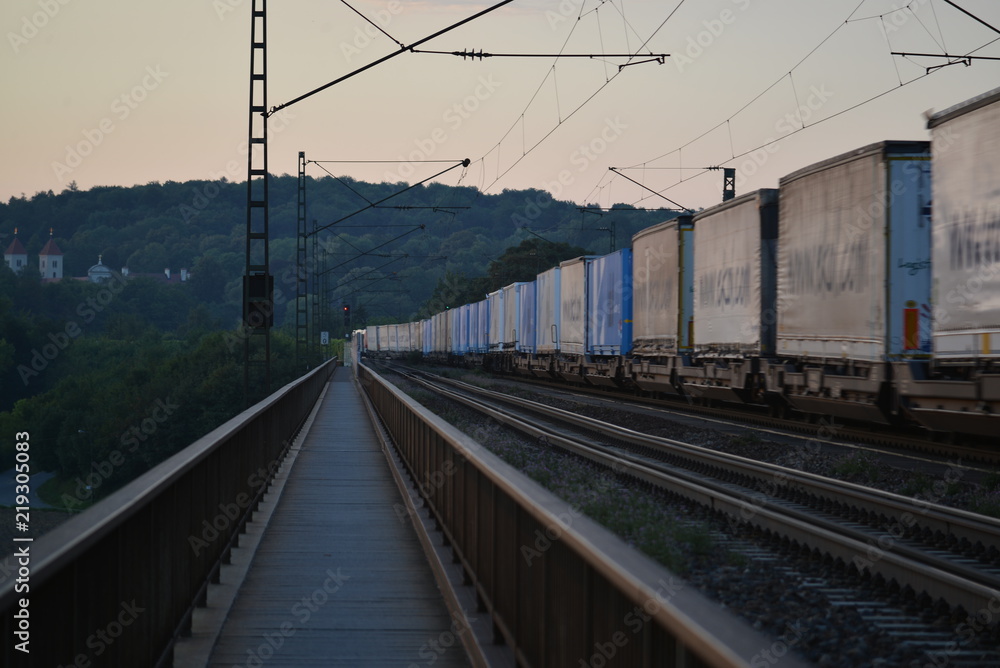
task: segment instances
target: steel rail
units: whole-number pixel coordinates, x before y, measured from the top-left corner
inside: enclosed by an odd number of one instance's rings
[[[892,431],[871,430],[840,423],[834,424],[817,423],[765,414],[759,411],[768,407],[761,405],[747,404],[741,407],[724,407],[686,402],[683,397],[659,399],[620,393],[616,399],[636,404],[648,406],[689,416],[694,415],[783,430],[815,436],[820,434],[825,429],[836,429],[838,439],[852,440],[871,445],[892,447],[942,456],[960,457],[964,460],[988,464],[1000,464],[1000,454],[997,450],[973,445],[959,445],[925,439]],[[605,388],[597,388],[585,385],[569,385],[564,382],[551,381],[541,378],[529,378],[521,376],[516,379],[520,382],[556,390],[606,398],[612,397]]]
[[[894,541],[883,548],[873,541],[871,534],[818,518],[815,514],[799,511],[736,491],[726,484],[712,481],[703,476],[670,469],[657,462],[651,463],[633,455],[613,453],[597,444],[589,444],[526,421],[476,399],[427,383],[426,386],[514,428],[625,474],[664,488],[799,544],[818,549],[858,568],[897,582],[971,612],[990,610],[1000,604],[1000,580],[996,576],[937,557]],[[492,400],[518,404],[530,403],[530,410],[547,413],[558,418],[623,438],[637,437],[645,443],[670,440],[639,434],[623,428],[599,424],[595,420],[517,398],[467,385],[467,391],[489,395]],[[704,451],[714,462],[732,458],[725,466],[730,470],[738,470],[745,462],[752,469],[769,468],[796,474],[800,472],[711,451]],[[705,450],[694,446],[672,441],[688,450]],[[835,481],[825,481],[827,490],[836,487]],[[468,385],[447,379],[440,379],[448,384]],[[852,484],[854,494],[865,489]],[[986,521],[991,530],[995,523]],[[938,507],[944,512],[952,509]]]
[[[702,447],[667,438],[648,435],[554,407],[489,390],[451,379],[440,377],[435,380],[521,407],[604,435],[609,438],[626,441],[670,455],[687,456],[702,465],[715,467],[737,475],[750,475],[769,483],[811,494],[823,494],[825,498],[901,522],[907,514],[919,515],[922,525],[948,536],[989,545],[1000,545],[1000,519],[991,517],[845,481],[834,480],[823,476]]]

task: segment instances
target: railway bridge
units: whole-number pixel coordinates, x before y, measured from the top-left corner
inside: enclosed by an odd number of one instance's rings
[[[364,366],[342,367],[334,359],[271,395],[48,534],[18,545],[30,555],[22,566],[15,554],[0,563],[0,605],[4,638],[4,666],[436,666],[749,666],[774,644],[735,618],[422,407]],[[783,656],[782,666],[799,665],[793,656]]]

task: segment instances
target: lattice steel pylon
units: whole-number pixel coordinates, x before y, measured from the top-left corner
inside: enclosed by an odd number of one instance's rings
[[[305,169],[306,165],[305,152],[301,151],[298,157],[298,231],[296,261],[297,269],[296,283],[297,287],[296,302],[296,361],[298,370],[303,370],[310,365],[309,334],[307,245],[309,236],[306,224],[306,182]]]
[[[320,290],[319,271],[324,260],[319,253],[317,221],[314,219],[312,229],[313,268],[312,275],[313,280],[312,287],[312,321],[313,325],[311,341],[311,349],[313,364],[318,365],[321,361],[322,355],[320,345],[321,318],[320,303]]]
[[[246,258],[243,286],[244,396],[247,407],[270,393],[270,330],[273,325],[274,306],[273,293],[273,278],[269,270],[269,208],[267,146],[266,0],[252,0],[252,12],[248,130],[248,152]]]

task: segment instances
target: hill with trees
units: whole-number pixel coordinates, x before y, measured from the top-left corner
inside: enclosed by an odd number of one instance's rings
[[[0,203],[0,242],[6,249],[15,235],[28,252],[28,266],[19,273],[0,267],[0,376],[5,388],[0,407],[0,456],[11,462],[14,432],[31,431],[35,466],[59,472],[57,484],[70,491],[123,447],[133,449],[103,480],[99,494],[107,493],[242,410],[241,347],[233,344],[241,318],[245,244],[246,184],[221,180],[159,183],[41,193]],[[325,329],[336,335],[347,330],[338,305],[351,304],[351,327],[413,320],[445,308],[479,300],[502,285],[527,279],[569,257],[627,246],[633,233],[674,215],[665,211],[638,211],[622,204],[605,211],[586,211],[536,190],[483,194],[474,188],[429,184],[406,189],[408,184],[367,183],[345,178],[306,179],[308,227],[321,230],[309,238],[310,286],[318,273],[325,283]],[[297,178],[286,176],[271,178],[270,254],[278,301],[272,344],[275,388],[295,377],[294,340],[297,213]],[[63,253],[63,280],[41,281],[37,255],[51,236]],[[113,282],[99,285],[82,279],[98,260],[116,272]],[[175,279],[186,268],[188,281]],[[168,268],[175,280],[163,280]],[[127,267],[127,280],[116,273]]]

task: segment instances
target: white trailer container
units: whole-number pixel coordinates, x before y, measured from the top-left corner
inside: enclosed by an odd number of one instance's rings
[[[586,349],[586,261],[594,256],[583,256],[564,261],[560,265],[560,282],[561,286],[560,311],[559,354],[555,362],[555,371],[567,380],[582,380],[583,370],[583,361]]]
[[[678,368],[678,374],[685,391],[689,396],[740,402],[759,402],[763,381],[759,357],[773,355],[775,347],[776,293],[776,261],[778,222],[778,190],[765,188],[710,208],[694,216],[693,314],[695,337],[692,364]]]
[[[518,310],[517,321],[518,325],[516,351],[534,354],[536,343],[536,310],[537,288],[535,280],[517,284],[516,291],[518,295]]]
[[[367,326],[365,332],[366,332],[365,337],[366,348],[369,353],[378,353],[378,341],[377,326]]]
[[[508,351],[520,350],[521,340],[522,335],[520,318],[521,310],[521,303],[523,294],[522,287],[527,284],[522,281],[503,287],[503,317],[504,329],[501,340],[503,350]]]
[[[893,365],[904,410],[928,428],[938,431],[972,433],[995,437],[1000,431],[1000,307],[1000,87],[987,93],[933,115],[928,123],[931,133],[934,170],[933,197],[933,251],[932,264],[934,299],[933,334],[934,362],[908,362]]]
[[[775,341],[776,253],[778,226],[778,189],[765,189],[750,193],[710,208],[694,216],[694,330],[698,334],[694,347],[695,356],[741,358],[773,354]]]
[[[690,351],[692,346],[693,294],[694,224],[691,216],[682,215],[641,231],[633,236],[633,354],[642,357],[662,357]]]
[[[796,172],[780,180],[777,351],[782,363],[768,368],[768,391],[781,394],[796,408],[805,412],[871,421],[889,422],[893,408],[889,390],[891,361],[926,358],[931,355],[930,315],[930,283],[931,200],[929,143],[888,141],[872,144]]]
[[[488,303],[489,318],[488,337],[488,346],[489,352],[499,352],[503,348],[504,326],[504,309],[503,305],[504,293],[503,288],[489,294],[487,299]]]
[[[561,271],[559,267],[554,267],[538,275],[536,281],[536,339],[535,346],[537,354],[552,354],[559,351],[560,310],[561,280]]]
[[[470,352],[477,355],[481,355],[488,351],[489,347],[488,330],[489,332],[489,304],[487,300],[483,300],[469,305],[470,309],[469,318],[469,342]]]
[[[451,324],[451,317],[452,311],[447,310],[432,316],[432,334],[433,338],[432,347],[432,356],[440,360],[446,359],[451,353],[451,339],[452,335]]]
[[[641,231],[633,236],[633,318],[632,378],[634,383],[644,390],[677,394],[681,392],[676,370],[685,362],[681,356],[691,354],[693,343],[693,293],[694,225],[691,215],[682,215]]]
[[[397,339],[396,356],[399,357],[405,356],[411,349],[411,334],[410,323],[402,323],[397,325]]]
[[[452,311],[452,353],[460,357],[465,355],[469,350],[469,317],[470,305],[466,304],[450,310]]]
[[[935,288],[934,352],[938,361],[1000,359],[1000,92],[1000,88],[934,115],[928,123],[932,135],[934,168],[934,205],[933,269]]]
[[[399,331],[400,325],[395,324],[384,325],[386,331],[387,343],[387,347],[386,349],[391,357],[397,356],[399,349]]]
[[[861,360],[873,362],[931,352],[929,328],[920,326],[930,308],[930,154],[927,142],[887,142],[873,144],[806,168],[781,179],[778,284],[779,303],[777,343],[778,355],[820,360]]]
[[[562,353],[572,355],[583,355],[585,351],[586,337],[586,276],[585,267],[587,256],[583,256],[560,263],[561,283],[560,319],[561,325],[559,348]]]
[[[415,321],[408,323],[410,346],[409,344],[408,352],[422,352],[422,323],[419,321]]]

